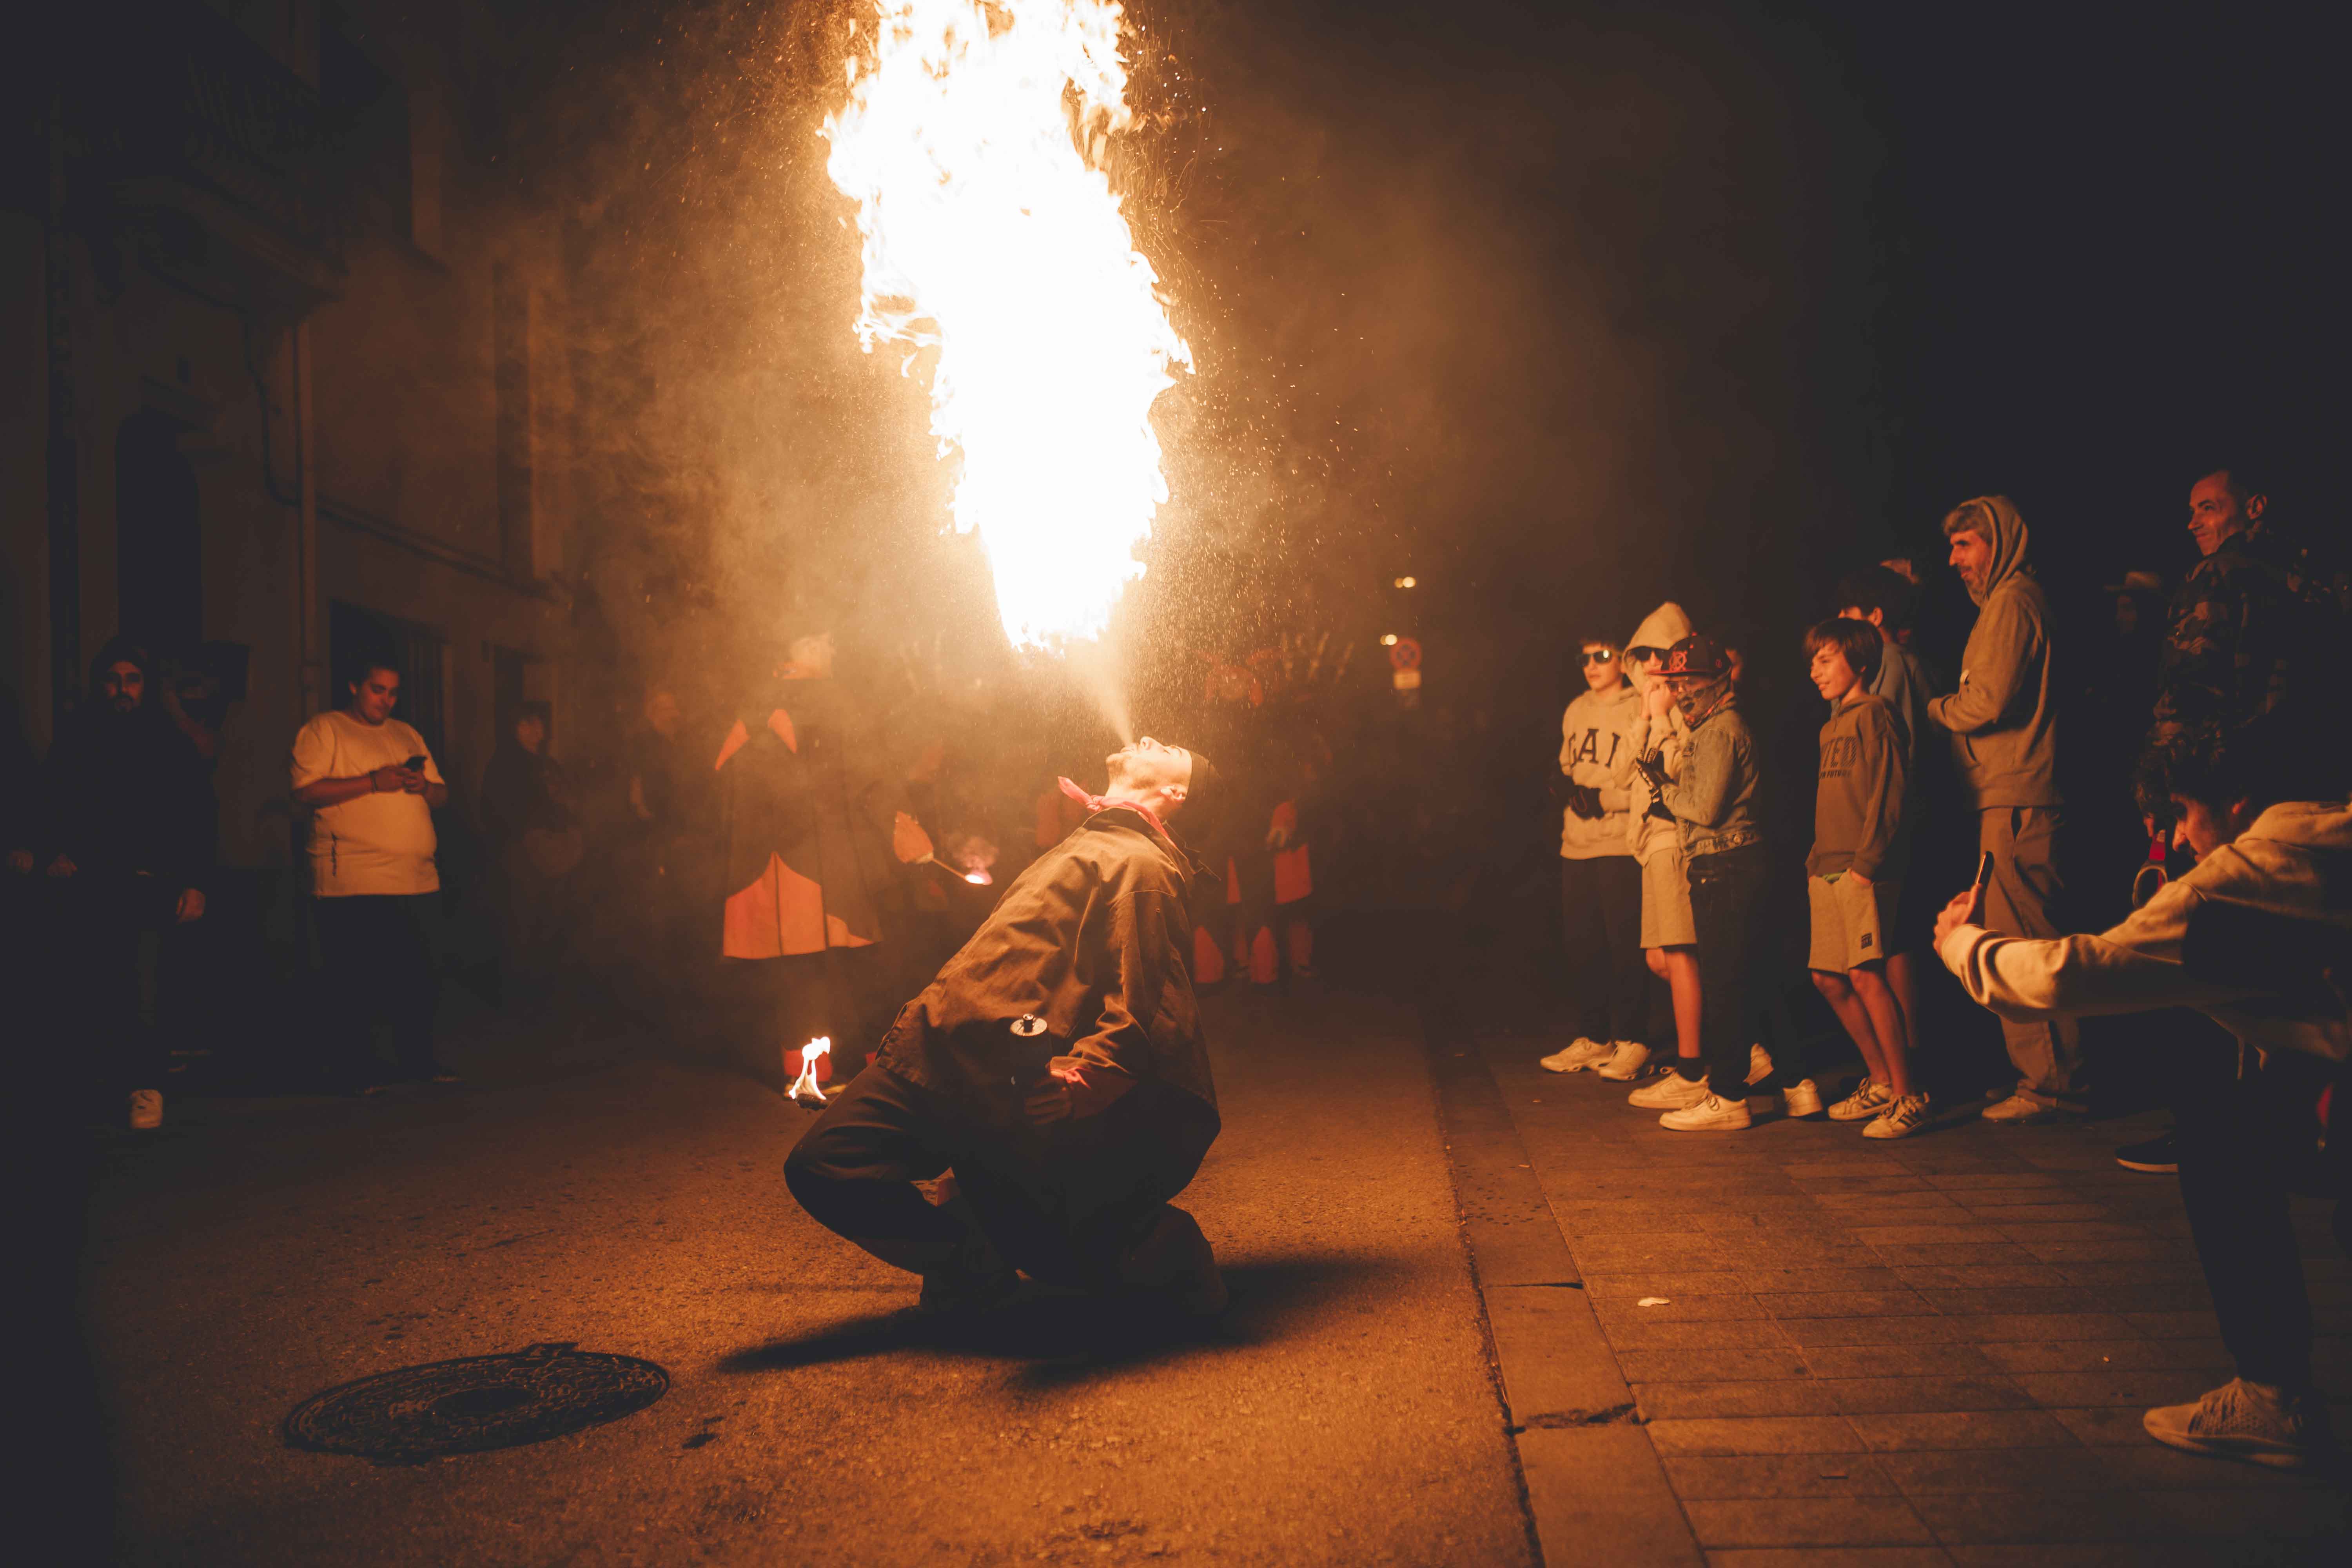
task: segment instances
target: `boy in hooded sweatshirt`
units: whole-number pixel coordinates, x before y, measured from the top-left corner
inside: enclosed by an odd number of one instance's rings
[[[1866,1121],[1865,1137],[1906,1137],[1927,1124],[1927,1101],[1910,1080],[1907,1026],[1887,976],[1888,934],[1900,904],[1908,846],[1906,766],[1902,734],[1888,701],[1870,689],[1884,659],[1895,657],[1870,622],[1843,617],[1816,624],[1805,636],[1811,679],[1832,709],[1821,731],[1814,843],[1807,861],[1811,933],[1809,964],[1813,982],[1864,1058],[1869,1074],[1851,1096],[1828,1110],[1832,1121]]]
[[[2260,721],[2227,737],[2211,728],[2151,755],[2142,765],[2142,795],[2171,798],[2178,840],[2196,854],[2197,865],[2110,931],[2043,941],[2010,938],[1972,921],[1965,891],[1948,905],[1935,931],[1938,955],[1978,1004],[2018,1023],[2192,1006],[2228,1030],[2240,1045],[2235,1079],[2182,1106],[2178,1153],[2181,1197],[2221,1331],[2239,1375],[2194,1403],[2147,1410],[2143,1427],[2158,1441],[2190,1451],[2289,1468],[2325,1461],[2331,1447],[2327,1405],[2313,1380],[2313,1320],[2288,1194],[2298,1188],[2336,1196],[2332,1230],[2352,1252],[2352,1139],[2343,1135],[2352,1095],[2345,983],[2352,963],[2352,809],[2341,775],[2313,756],[2306,731]]]
[[[1605,637],[1580,639],[1580,669],[1589,688],[1564,710],[1559,762],[1564,795],[1560,849],[1563,935],[1579,1032],[1568,1047],[1540,1059],[1547,1070],[1565,1072],[1605,1066],[1623,1046],[1640,1046],[1646,1021],[1648,989],[1641,937],[1642,871],[1631,838],[1633,768],[1642,721],[1640,697],[1625,678],[1620,647]]]
[[[1689,891],[1679,834],[1670,815],[1658,808],[1654,787],[1638,771],[1631,782],[1626,837],[1641,871],[1641,945],[1649,970],[1667,984],[1676,1040],[1676,1058],[1695,1079],[1700,1070],[1701,989]],[[1691,634],[1691,623],[1677,603],[1664,602],[1648,615],[1626,645],[1621,659],[1639,700],[1633,734],[1634,755],[1677,754],[1681,738],[1674,724],[1669,693],[1654,673],[1674,644]],[[1652,1053],[1645,1044],[1622,1046],[1615,1057],[1597,1070],[1603,1077],[1625,1082],[1644,1070]]]
[[[1693,634],[1677,641],[1655,673],[1666,685],[1687,736],[1673,758],[1652,752],[1636,763],[1656,790],[1660,807],[1671,814],[1682,842],[1702,982],[1701,1045],[1707,1076],[1701,1082],[1680,1062],[1677,1072],[1636,1093],[1629,1102],[1643,1108],[1664,1108],[1660,1125],[1676,1131],[1733,1131],[1751,1125],[1750,1089],[1771,1075],[1771,1063],[1748,1035],[1748,973],[1750,958],[1766,945],[1758,928],[1768,862],[1757,806],[1759,780],[1756,744],[1738,709],[1729,655],[1711,638]]]
[[[2021,518],[2007,497],[1990,496],[1968,500],[1947,516],[1943,526],[1950,544],[1949,558],[1980,611],[1966,644],[1958,690],[1927,704],[1929,720],[1950,733],[1958,773],[1978,814],[1980,849],[1994,858],[1986,901],[1987,924],[2002,934],[2041,939],[2062,934],[2051,910],[2064,891],[2057,864],[2063,803],[2055,774],[2056,734],[2052,648],[2046,597],[2027,559],[2028,533]],[[2063,1015],[2042,1019],[2003,1018],[2004,1043],[2020,1077],[2013,1092],[1984,1111],[1987,1120],[2021,1122],[2083,1109],[2086,1096],[2078,1023]]]

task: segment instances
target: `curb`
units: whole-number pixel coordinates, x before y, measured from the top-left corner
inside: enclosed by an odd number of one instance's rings
[[[1442,1039],[1424,1036],[1468,1261],[1486,1316],[1507,1427],[1517,1457],[1537,1548],[1547,1568],[1625,1563],[1702,1565],[1705,1562],[1582,1287],[1578,1269],[1494,1078],[1475,1046],[1467,1038]]]

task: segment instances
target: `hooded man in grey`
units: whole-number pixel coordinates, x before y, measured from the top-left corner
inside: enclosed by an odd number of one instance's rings
[[[1950,555],[1979,612],[1967,641],[1958,690],[1927,703],[1928,718],[1950,734],[1959,776],[1979,814],[1980,848],[1994,858],[1985,909],[1987,929],[2006,935],[2048,940],[2062,934],[2050,911],[2064,892],[2056,863],[2063,805],[2055,777],[2056,728],[2047,598],[2028,561],[2027,527],[2008,498],[1990,495],[1963,502],[1944,520]],[[2078,1024],[2069,1016],[2001,1018],[2007,1051],[2020,1076],[2014,1092],[1985,1111],[1990,1121],[2024,1121],[2083,1108],[2086,1094]]]

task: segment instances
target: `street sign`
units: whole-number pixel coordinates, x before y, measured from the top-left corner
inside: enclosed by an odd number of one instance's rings
[[[1422,647],[1415,638],[1401,637],[1389,648],[1389,659],[1394,668],[1400,671],[1417,669],[1422,660]]]

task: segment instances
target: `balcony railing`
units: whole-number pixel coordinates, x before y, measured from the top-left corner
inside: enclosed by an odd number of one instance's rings
[[[204,192],[310,251],[331,258],[338,239],[331,183],[334,154],[319,96],[307,83],[224,17],[194,0],[175,5],[98,5],[65,62],[68,127],[77,171],[112,187],[165,178]]]

